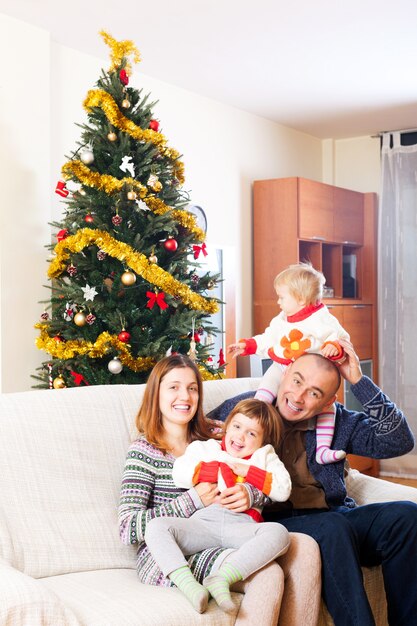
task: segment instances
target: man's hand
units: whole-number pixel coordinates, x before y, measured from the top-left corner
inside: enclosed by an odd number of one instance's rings
[[[353,345],[350,341],[339,339],[339,344],[343,347],[345,354],[346,359],[341,363],[337,365],[341,374],[348,382],[352,384],[356,384],[363,376],[360,365],[360,361],[358,356],[354,350]]]
[[[235,485],[224,490],[216,499],[216,503],[221,505],[237,513],[245,512],[250,506],[250,500],[248,492],[242,484],[235,484]]]
[[[202,482],[194,486],[205,508],[206,507],[216,502],[219,495],[219,491],[217,483]]]
[[[229,466],[232,470],[236,476],[246,477],[250,466],[242,463],[228,463]]]
[[[227,348],[227,352],[228,354],[232,354],[232,358],[235,358],[240,355],[245,351],[246,345],[244,342],[236,342],[238,343],[230,344]]]

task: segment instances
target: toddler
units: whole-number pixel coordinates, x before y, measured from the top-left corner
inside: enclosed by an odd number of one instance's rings
[[[282,312],[272,320],[268,328],[261,334],[249,339],[243,339],[227,348],[234,356],[255,354],[272,359],[273,363],[264,375],[255,397],[271,404],[275,400],[284,368],[306,352],[319,353],[333,361],[340,362],[344,361],[344,351],[337,339],[350,340],[349,335],[321,301],[325,279],[323,274],[315,269],[308,263],[301,263],[290,266],[277,275],[274,281],[274,287],[278,296],[278,303]],[[334,432],[335,406],[333,405],[326,412],[319,415],[316,421],[316,435],[317,439],[316,460],[319,464],[333,463],[346,457],[344,450],[334,450],[330,448]]]
[[[264,522],[259,507],[253,507],[242,513],[236,513],[218,504],[212,504],[203,508],[200,502],[200,508],[189,518],[153,518],[147,525],[145,539],[148,548],[165,575],[171,579],[200,613],[205,609],[204,594],[208,591],[224,611],[231,612],[234,608],[229,587],[234,583],[243,580],[285,552],[289,545],[289,533],[282,524]],[[237,482],[250,483],[274,501],[287,501],[291,491],[290,476],[275,452],[281,436],[281,423],[278,412],[271,406],[256,398],[238,402],[225,421],[225,433],[221,441],[214,439],[190,442],[183,456],[177,458],[173,467],[173,480],[177,486],[188,489],[202,482],[217,483],[219,492]],[[218,569],[207,576],[203,581],[203,587],[193,578],[184,555],[193,554],[201,550],[218,546],[231,549]]]

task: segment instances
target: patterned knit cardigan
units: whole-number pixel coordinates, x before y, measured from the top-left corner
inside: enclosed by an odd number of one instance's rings
[[[137,569],[140,581],[147,584],[166,586],[173,586],[172,582],[165,577],[151,555],[144,541],[144,537],[147,523],[155,517],[190,517],[197,509],[202,507],[202,503],[195,489],[185,490],[175,486],[172,477],[172,469],[175,459],[172,455],[163,453],[147,442],[143,436],[132,443],[128,451],[122,481],[119,509],[119,524],[120,538],[124,544],[138,544],[137,561]],[[201,582],[210,572],[217,558],[223,558],[231,550],[218,548],[210,548],[189,557],[189,564],[196,578]],[[264,498],[262,493],[248,483],[247,487],[250,497],[251,506],[262,503]]]

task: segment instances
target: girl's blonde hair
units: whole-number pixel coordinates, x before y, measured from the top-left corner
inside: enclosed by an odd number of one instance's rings
[[[286,285],[291,295],[298,300],[305,302],[306,305],[314,305],[322,300],[323,294],[323,287],[325,283],[325,279],[324,275],[313,267],[310,263],[304,262],[291,265],[276,276],[274,280],[274,287],[276,291],[280,285]]]
[[[178,368],[188,368],[192,370],[195,376],[198,389],[198,402],[195,415],[188,424],[188,441],[199,440],[205,440],[213,435],[210,429],[210,425],[203,414],[203,388],[201,375],[195,363],[187,356],[180,354],[175,354],[164,358],[155,365],[150,375],[146,385],[142,402],[136,418],[136,426],[139,432],[144,434],[148,442],[163,452],[167,453],[167,447],[159,402],[160,385],[163,378],[172,370]]]
[[[224,430],[227,430],[228,425],[236,414],[240,413],[248,418],[257,420],[263,431],[262,445],[271,444],[276,450],[280,442],[282,434],[282,421],[277,411],[273,406],[255,398],[243,400],[238,402],[225,420]]]

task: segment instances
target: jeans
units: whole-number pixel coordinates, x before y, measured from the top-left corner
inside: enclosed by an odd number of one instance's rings
[[[388,609],[388,618],[390,626],[417,626],[417,503],[404,501],[365,505],[351,510],[341,506],[336,510],[295,510],[279,514],[264,509],[263,515],[266,521],[281,522],[289,531],[305,533],[313,537],[319,543],[322,559],[322,592],[324,600],[336,626],[373,626],[375,623],[363,585],[361,566],[382,566]]]

